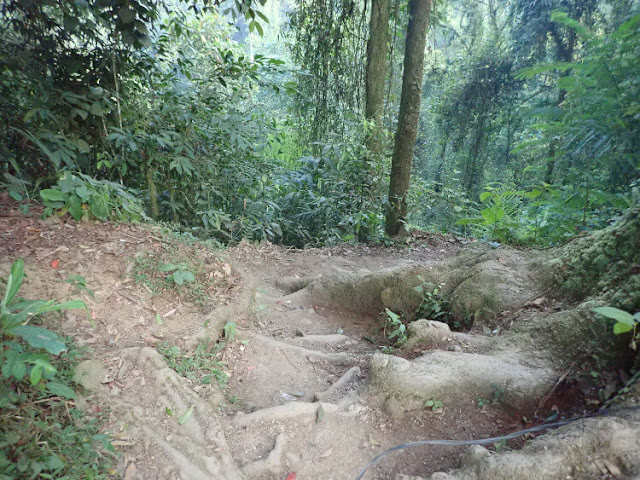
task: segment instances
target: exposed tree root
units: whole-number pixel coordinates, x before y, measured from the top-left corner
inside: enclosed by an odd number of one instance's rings
[[[323,346],[328,345],[333,346],[342,344],[350,340],[349,336],[338,334],[331,334],[327,335],[306,335],[302,337],[295,337],[289,340],[294,343],[311,346]]]
[[[472,446],[460,459],[460,468],[447,473],[441,472],[431,475],[428,480],[526,480],[579,478],[584,480],[616,477],[621,478],[640,478],[640,462],[637,455],[640,450],[640,412],[631,412],[620,416],[583,420],[544,435],[526,444],[522,450],[494,454],[480,446]],[[427,480],[420,477],[398,475],[395,480]]]
[[[433,351],[411,361],[393,356],[378,353],[372,356],[370,373],[372,384],[387,395],[414,398],[422,400],[436,399],[448,404],[462,404],[472,402],[479,398],[492,399],[498,390],[504,395],[507,402],[518,407],[527,405],[544,394],[553,386],[557,376],[550,368],[540,365],[534,367],[523,364],[523,359],[517,355],[483,355],[459,352]]]
[[[266,459],[259,460],[248,464],[241,468],[242,472],[245,476],[253,478],[257,476],[266,474],[277,475],[279,470],[281,467],[283,453],[286,442],[285,435],[281,433],[276,437],[274,447],[269,454]]]
[[[346,387],[353,381],[358,378],[361,374],[361,370],[359,366],[354,366],[348,370],[328,389],[323,392],[316,393],[314,397],[316,401],[327,401],[331,399],[335,399],[338,393]]]
[[[260,335],[252,333],[247,333],[248,338],[259,337],[261,341],[273,346],[293,353],[302,357],[317,361],[323,361],[335,365],[352,365],[358,362],[358,358],[345,353],[324,353],[314,350],[312,350],[282,342]]]
[[[315,420],[318,414],[318,410],[321,406],[325,413],[334,413],[338,411],[338,406],[334,404],[321,402],[314,403],[290,402],[286,404],[258,410],[248,414],[239,414],[234,417],[233,422],[234,426],[239,428],[246,427],[262,422],[269,422],[293,419],[304,417],[309,421]]]

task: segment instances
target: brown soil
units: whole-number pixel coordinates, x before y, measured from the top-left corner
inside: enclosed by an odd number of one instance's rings
[[[15,203],[5,197],[0,198],[0,274],[4,276],[15,259],[24,257],[27,275],[22,295],[26,298],[84,299],[89,314],[76,311],[49,317],[49,326],[90,347],[90,357],[101,361],[109,373],[95,392],[84,392],[90,409],[111,409],[111,419],[106,427],[120,452],[119,473],[126,478],[204,478],[241,478],[238,468],[250,479],[281,479],[294,472],[298,479],[352,479],[379,452],[405,442],[424,439],[474,439],[518,430],[533,418],[533,411],[517,411],[487,399],[463,405],[445,405],[435,409],[402,405],[402,401],[382,396],[366,382],[369,357],[384,344],[381,319],[290,300],[276,282],[284,277],[316,277],[339,273],[373,272],[388,268],[437,261],[456,254],[462,241],[441,236],[421,235],[405,248],[347,246],[331,249],[294,250],[267,244],[256,246],[244,244],[222,251],[174,238],[159,227],[75,222],[66,218],[39,219],[37,210],[27,217],[17,212]],[[222,355],[228,381],[222,392],[215,383],[205,385],[169,375],[159,378],[164,365],[145,349],[165,342],[188,348],[195,338],[219,339],[221,332],[205,328],[206,319],[231,306],[235,308],[228,319],[237,323],[237,338],[226,343]],[[392,454],[370,470],[365,478],[388,479],[398,473],[424,475],[453,467],[462,449],[426,446]],[[198,289],[194,291],[163,284],[156,271],[145,271],[135,259],[150,258],[157,263],[183,261],[196,271]],[[540,414],[572,408],[586,399],[576,384],[565,383],[553,393]],[[189,405],[197,405],[195,419],[179,426],[176,417],[165,414],[167,408],[179,412]],[[94,295],[65,282],[74,275],[83,276]],[[358,367],[340,388],[330,389],[351,368]],[[176,384],[167,394],[163,382]],[[214,463],[225,466],[216,477]],[[210,463],[198,462],[201,455]],[[315,402],[316,394],[324,403]]]

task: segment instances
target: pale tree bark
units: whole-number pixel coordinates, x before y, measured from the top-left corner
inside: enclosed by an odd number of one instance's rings
[[[374,122],[375,128],[366,139],[366,145],[368,149],[378,154],[382,154],[382,116],[384,105],[384,92],[386,72],[388,38],[389,36],[390,0],[372,0],[370,24],[370,34],[367,46],[367,64],[365,92],[366,97],[365,116],[367,120]]]
[[[424,55],[429,14],[431,7],[431,0],[410,0],[409,12],[410,14],[407,32],[401,100],[392,163],[389,193],[389,204],[386,217],[386,231],[389,236],[397,235],[407,214],[407,194],[409,189],[414,146],[416,141],[422,89],[423,75]]]

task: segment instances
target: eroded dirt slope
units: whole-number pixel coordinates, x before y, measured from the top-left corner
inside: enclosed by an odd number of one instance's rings
[[[550,414],[581,412],[593,392],[563,381],[566,365],[539,351],[540,345],[526,336],[509,334],[510,326],[551,314],[562,306],[526,287],[531,272],[516,269],[526,256],[514,252],[497,255],[488,249],[437,236],[416,237],[408,247],[391,249],[346,246],[302,251],[265,244],[258,246],[243,244],[222,252],[151,227],[73,222],[66,219],[23,217],[6,198],[0,211],[0,272],[5,273],[16,258],[25,258],[27,279],[23,294],[26,298],[82,298],[89,308],[86,314],[77,311],[50,318],[51,326],[89,348],[89,360],[83,367],[87,377],[79,406],[88,410],[110,409],[110,420],[107,426],[121,455],[117,473],[128,479],[234,479],[353,479],[374,456],[392,446],[424,438],[472,439],[512,432]],[[509,309],[467,333],[451,332],[444,324],[423,320],[410,327],[411,336],[406,348],[381,353],[385,340],[384,319],[335,289],[383,278],[382,303],[396,301],[395,279],[407,272],[436,270],[449,258],[463,273],[455,287],[469,291],[469,278],[482,282],[509,269],[513,288],[503,288]],[[453,468],[466,447],[431,447],[409,450],[385,458],[368,472],[366,478],[389,479],[399,474],[423,476]],[[219,360],[212,378],[179,375],[180,367],[169,368],[164,354],[169,347],[181,348],[180,362],[190,361],[198,348],[214,349]],[[605,464],[583,459],[597,475],[629,474],[638,465],[622,456]],[[164,278],[180,268],[195,273],[195,282],[181,287]],[[471,267],[456,259],[460,249],[472,253]],[[627,438],[622,455],[633,447],[635,439]],[[482,451],[472,469],[487,459]],[[235,325],[223,339],[224,325]],[[78,285],[79,276],[93,294]],[[172,263],[177,269],[162,272]],[[522,439],[509,445],[520,447]]]

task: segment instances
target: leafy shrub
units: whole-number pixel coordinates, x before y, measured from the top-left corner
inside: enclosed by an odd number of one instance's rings
[[[640,333],[638,330],[638,326],[640,323],[640,312],[636,312],[634,315],[619,309],[612,307],[600,307],[593,310],[596,313],[605,317],[616,321],[613,330],[615,334],[622,334],[632,332],[630,346],[633,350],[637,350],[637,342],[640,341]]]
[[[51,330],[33,324],[44,313],[85,307],[84,302],[27,301],[17,298],[24,276],[24,262],[21,258],[13,264],[7,280],[5,293],[0,304],[0,364],[1,368],[0,397],[0,478],[106,478],[111,466],[103,451],[114,452],[107,435],[100,433],[100,419],[84,419],[84,414],[68,405],[68,399],[75,399],[75,391],[71,388],[72,364],[79,355]]]
[[[94,218],[104,221],[111,219],[124,220],[137,220],[144,217],[143,209],[139,201],[131,191],[119,184],[105,180],[96,180],[82,173],[74,174],[66,171],[52,188],[41,190],[40,194],[46,206],[44,215],[49,217],[55,210],[61,215],[68,213],[77,221]]]
[[[86,308],[82,301],[71,301],[58,304],[54,301],[16,301],[16,296],[22,284],[24,276],[24,262],[21,258],[13,264],[7,281],[6,292],[0,304],[1,309],[0,332],[4,340],[0,344],[0,363],[3,377],[23,381],[27,376],[32,386],[44,382],[44,388],[57,395],[73,398],[73,391],[61,384],[54,381],[56,370],[50,363],[51,355],[58,355],[66,350],[65,343],[54,333],[42,327],[31,325],[32,320],[41,314],[66,309]],[[23,343],[12,340],[17,337],[27,344],[26,349]]]
[[[447,323],[450,316],[450,302],[446,299],[438,288],[432,283],[425,280],[422,276],[417,276],[421,283],[413,289],[422,295],[422,301],[414,315],[415,318],[423,318],[432,320],[436,320]]]
[[[406,326],[400,318],[400,316],[387,308],[385,311],[387,317],[386,324],[390,329],[388,335],[389,340],[395,339],[395,344],[399,345],[403,343],[407,340]]]
[[[176,264],[171,263],[162,264],[159,268],[159,271],[168,273],[167,278],[178,286],[182,286],[186,283],[190,283],[195,281],[195,276],[186,264],[182,263]]]

